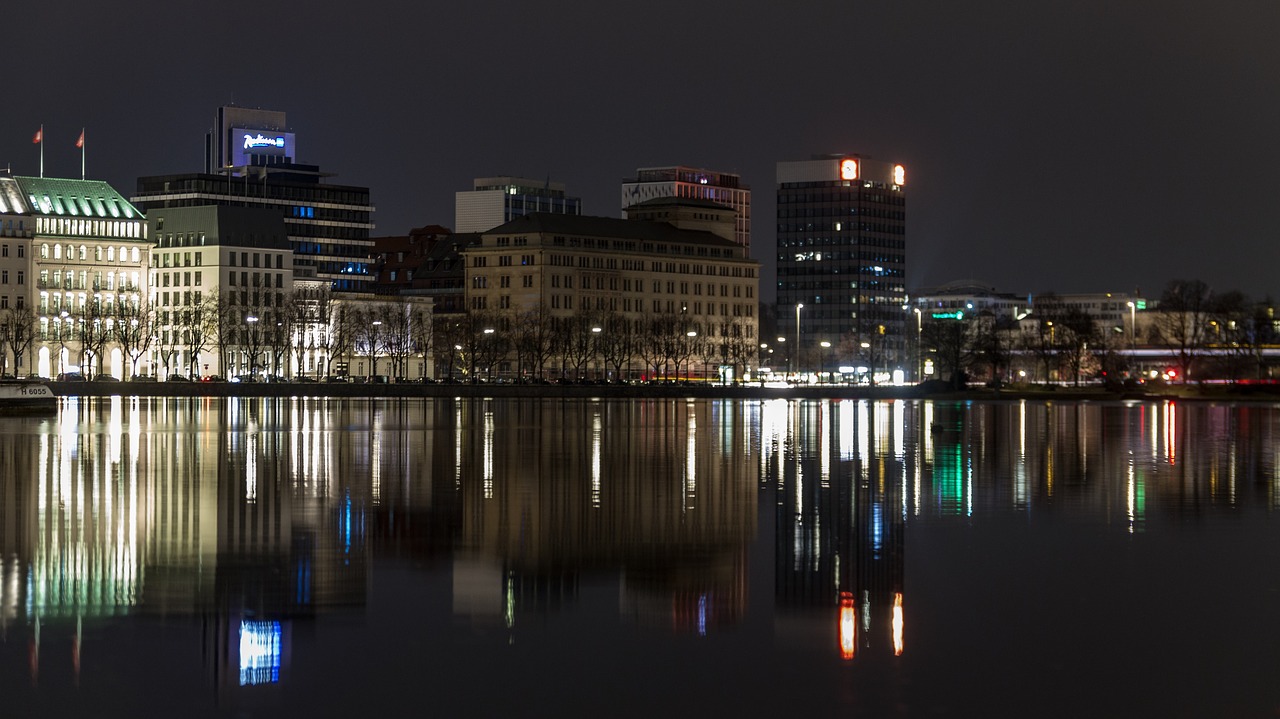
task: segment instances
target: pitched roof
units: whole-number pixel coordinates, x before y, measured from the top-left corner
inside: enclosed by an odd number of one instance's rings
[[[78,180],[61,178],[27,177],[14,177],[22,191],[22,196],[29,204],[31,214],[53,215],[57,216],[120,219],[145,219],[142,212],[106,182],[97,180]]]

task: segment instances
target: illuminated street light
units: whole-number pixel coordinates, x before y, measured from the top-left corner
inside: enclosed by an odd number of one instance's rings
[[[820,359],[820,363],[821,365],[820,370],[822,374],[826,374],[825,366],[827,357],[829,353],[824,351],[823,355]],[[825,350],[830,350],[832,344],[828,341],[821,341],[820,346]]]
[[[796,350],[794,351],[797,355],[800,351],[800,313],[804,306],[804,303],[797,303],[795,310],[795,330],[796,334],[795,343]],[[796,372],[799,373],[800,368],[799,355],[796,358]]]

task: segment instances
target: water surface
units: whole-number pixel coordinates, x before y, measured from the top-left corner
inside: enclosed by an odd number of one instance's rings
[[[147,399],[65,399],[56,419],[0,419],[0,704],[8,715],[148,716],[589,715],[625,716],[847,712],[862,716],[1259,716],[1280,709],[1280,578],[1278,412],[1274,406],[1179,403],[948,403],[908,401]]]

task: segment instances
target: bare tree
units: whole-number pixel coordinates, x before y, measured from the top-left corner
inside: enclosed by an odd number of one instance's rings
[[[28,353],[35,339],[36,315],[30,307],[0,309],[0,340],[4,340],[0,347],[0,356],[4,355],[4,346],[7,345],[12,354],[14,361],[12,374],[17,375],[23,365],[23,359]],[[3,358],[3,372],[9,373],[7,358]]]
[[[219,324],[219,294],[216,287],[212,291],[205,293],[198,291],[193,292],[193,305],[184,312],[182,338],[187,354],[189,364],[187,369],[189,376],[194,378],[201,375],[199,359],[199,355],[217,341]]]
[[[90,375],[95,376],[103,374],[106,349],[112,338],[113,334],[111,318],[106,311],[100,298],[95,296],[91,298],[85,308],[82,327],[81,340],[83,351],[93,358],[94,370]]]
[[[934,319],[923,324],[922,343],[934,352],[939,371],[955,389],[962,389],[967,381],[967,371],[972,360],[971,319],[963,316],[958,319]]]
[[[115,313],[113,319],[114,340],[120,345],[122,351],[129,358],[130,368],[129,376],[136,376],[140,359],[147,353],[155,339],[155,330],[157,322],[155,309],[146,299],[139,299],[136,303],[122,300],[115,303]]]
[[[1213,296],[1207,284],[1199,280],[1173,280],[1168,283],[1162,296],[1152,331],[1155,343],[1163,345],[1173,354],[1182,383],[1188,381],[1194,365],[1201,355],[1205,346],[1208,323],[1212,316]]]

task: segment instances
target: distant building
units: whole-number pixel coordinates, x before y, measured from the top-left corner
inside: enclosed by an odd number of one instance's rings
[[[632,206],[624,210],[625,219],[668,223],[680,229],[703,231],[709,232],[729,241],[737,242],[737,212],[731,207],[704,200],[671,197],[649,200]]]
[[[659,351],[676,370],[683,362],[714,373],[724,366],[747,372],[758,356],[757,318],[759,265],[742,246],[707,231],[680,229],[668,223],[583,216],[536,214],[516,219],[481,235],[480,243],[462,250],[466,263],[466,296],[469,313],[491,316],[509,332],[518,333],[545,316],[567,340],[579,329],[598,327],[605,340],[622,336],[632,340],[625,371],[641,376],[646,362],[639,356],[657,344],[670,347]],[[592,368],[601,369],[602,357],[589,358]]]
[[[372,213],[369,188],[326,183],[323,178],[332,177],[317,166],[297,163],[295,136],[286,130],[285,113],[223,106],[216,113],[215,126],[206,139],[206,172],[140,177],[133,200],[145,212],[165,208],[222,205],[272,208],[283,216],[293,255],[292,273],[300,280],[315,279],[327,282],[334,291],[368,292],[372,278],[370,268]]]
[[[863,350],[878,354],[877,366],[898,366],[903,362],[907,264],[905,171],[902,165],[876,161],[857,155],[839,155],[777,164],[777,296],[779,331],[788,339],[786,349],[800,370],[819,365],[820,342],[829,342],[836,362],[858,360]]]
[[[732,208],[736,213],[733,240],[744,247],[750,249],[751,192],[737,174],[683,166],[639,168],[634,179],[623,180],[621,206],[625,215],[628,208],[653,200],[671,198],[701,200]]]
[[[274,209],[212,205],[200,207],[168,208],[154,211],[148,219],[154,243],[150,273],[150,302],[157,312],[156,340],[151,351],[152,364],[160,375],[239,375],[257,371],[290,376],[295,373],[283,369],[294,361],[294,334],[305,329],[296,325],[291,250],[282,216]],[[264,359],[270,349],[283,345],[290,347],[276,362]],[[315,356],[304,356],[303,371],[315,365]]]
[[[485,232],[513,219],[534,213],[545,213],[567,215],[582,215],[582,203],[580,198],[567,196],[562,183],[507,176],[474,179],[472,191],[458,191],[455,196],[455,230],[459,233]]]
[[[374,292],[381,295],[407,295],[430,298],[434,307],[434,314],[456,314],[465,312],[464,297],[464,266],[461,250],[479,242],[479,233],[456,234],[438,224],[412,229],[407,236],[374,238],[376,255]]]

